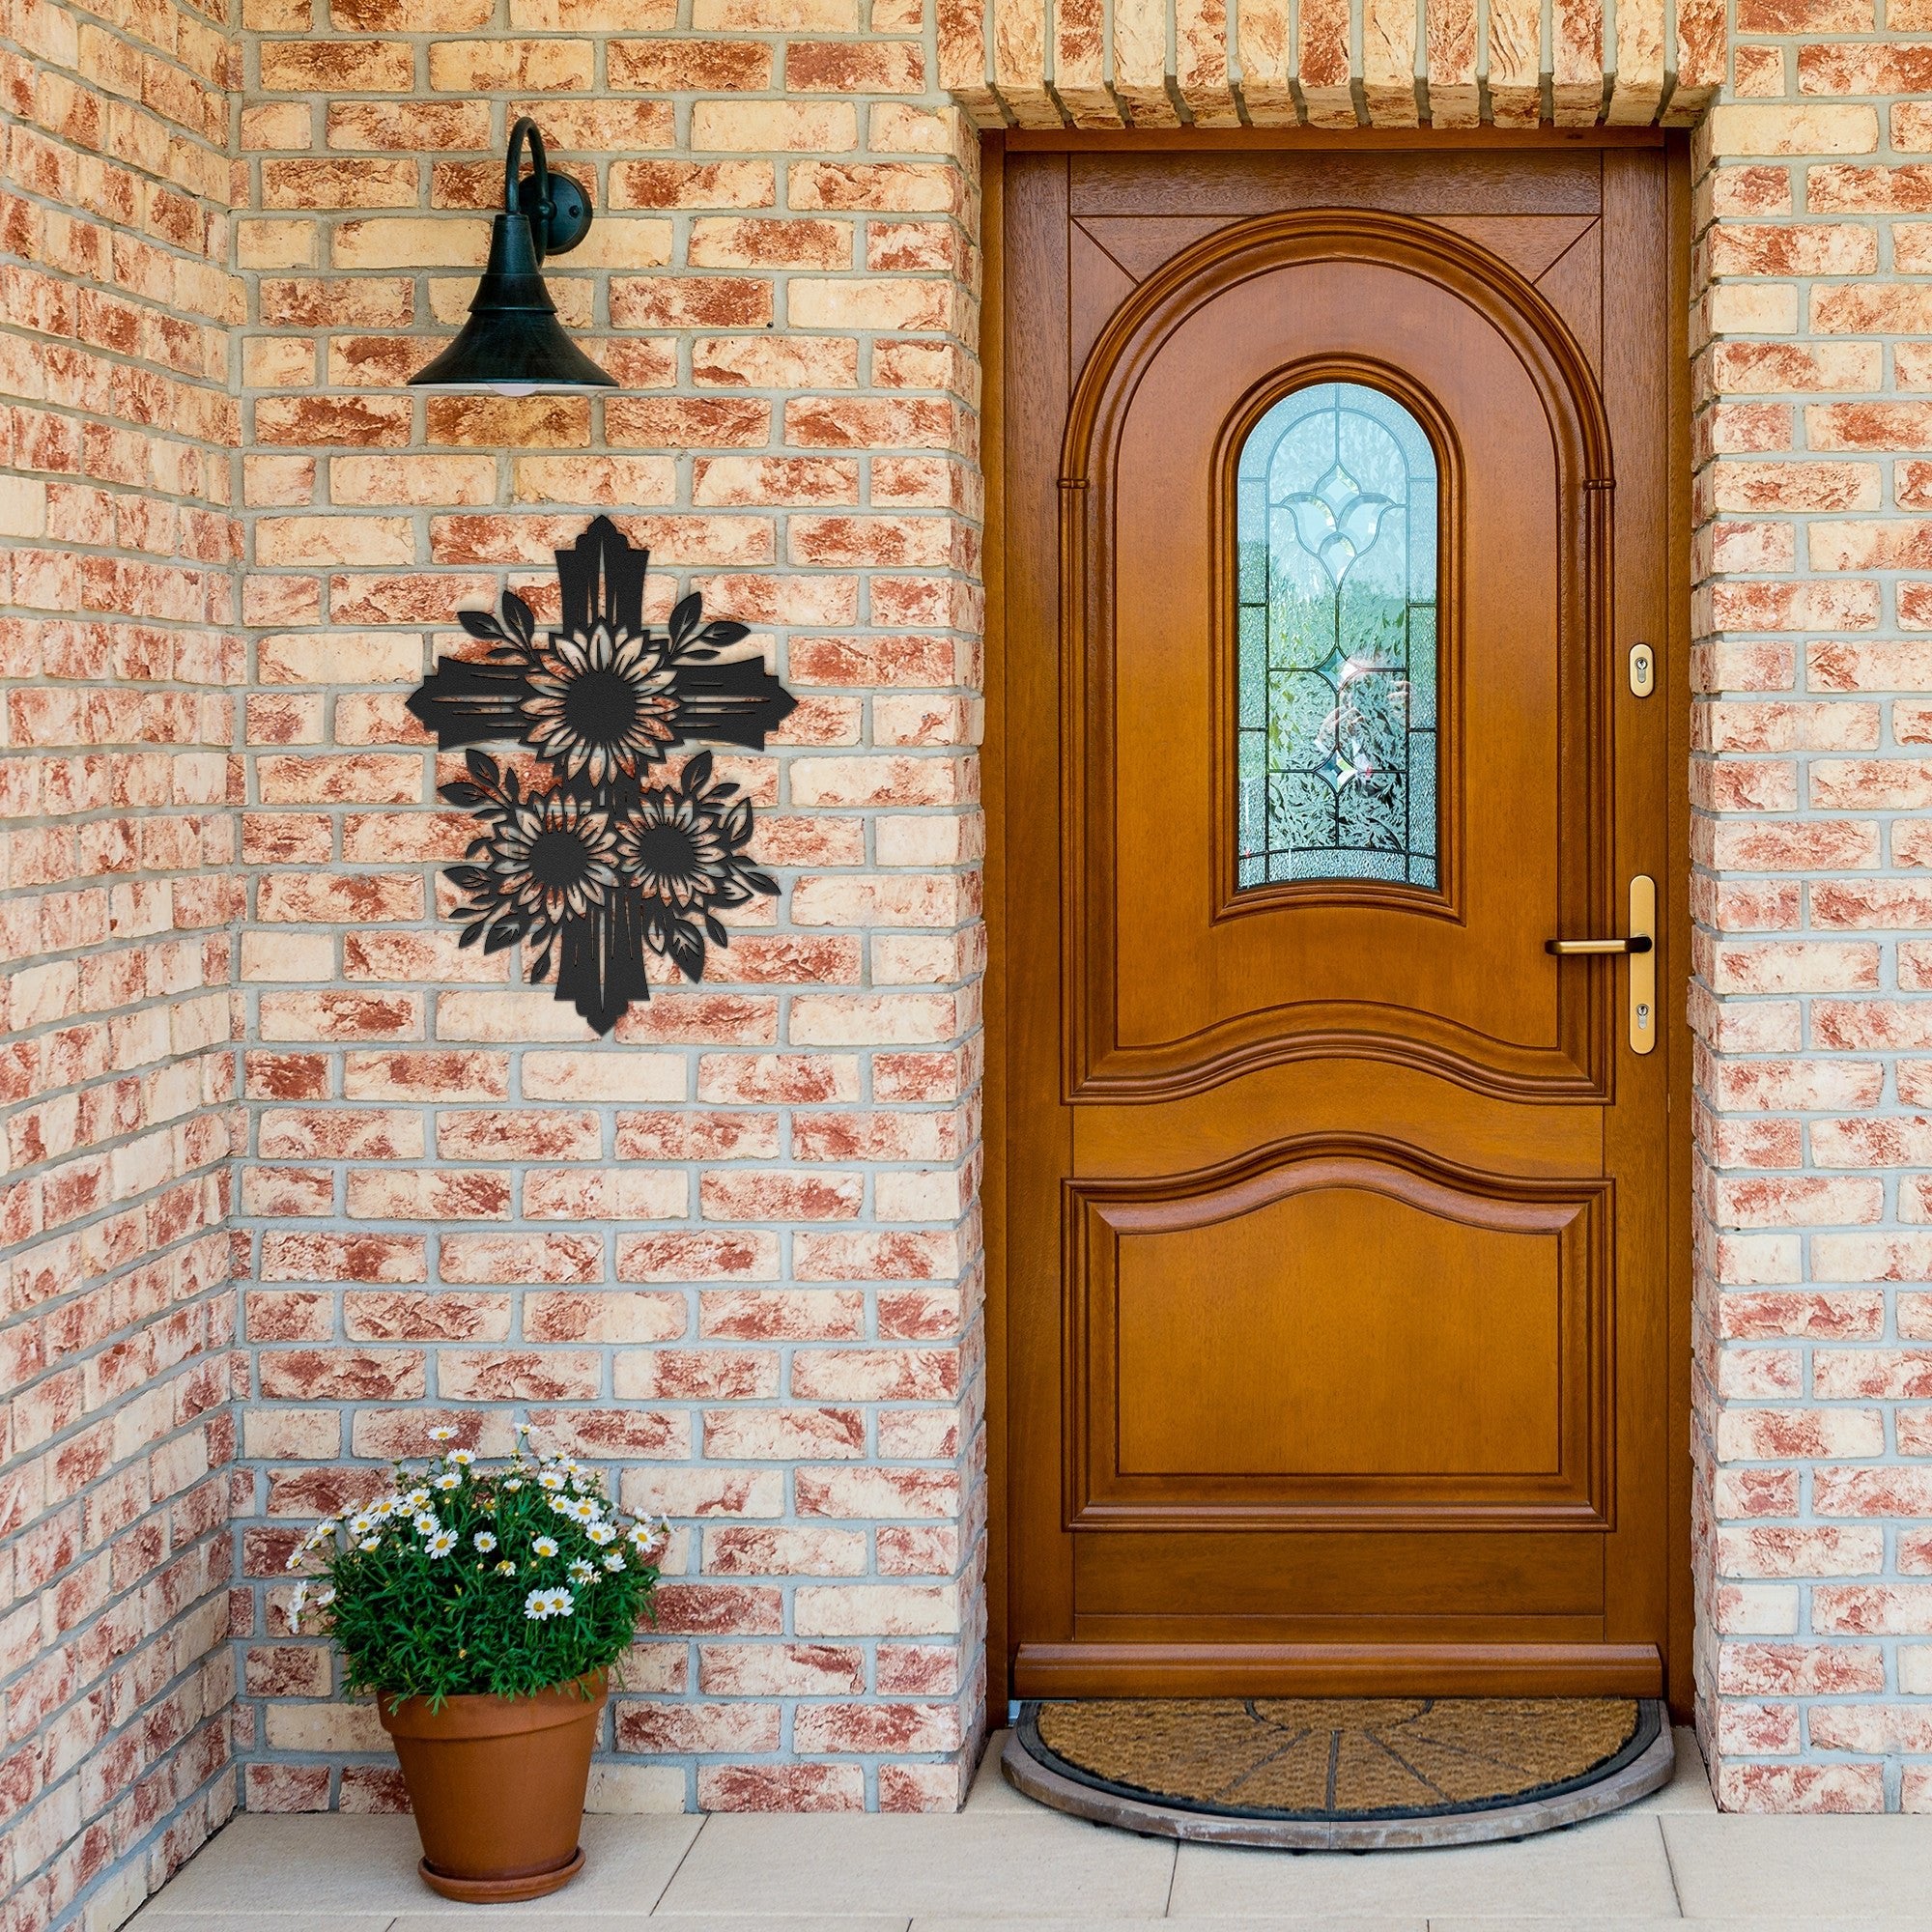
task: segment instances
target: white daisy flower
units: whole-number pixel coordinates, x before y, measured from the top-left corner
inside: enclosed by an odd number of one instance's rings
[[[603,1566],[606,1571],[614,1574],[622,1573],[627,1567],[623,1555],[619,1551],[611,1550],[603,1557]]]
[[[365,1511],[359,1511],[349,1522],[348,1526],[351,1536],[359,1538],[366,1535],[373,1526],[375,1520]]]
[[[530,1620],[547,1620],[554,1616],[571,1614],[575,1602],[566,1589],[533,1589],[525,1599],[525,1616]]]
[[[429,1430],[429,1436],[431,1440],[440,1442],[453,1440],[457,1433],[453,1427],[440,1426]]]
[[[427,1553],[434,1558],[440,1558],[447,1555],[455,1547],[458,1539],[455,1530],[443,1529],[429,1539],[426,1545]]]
[[[524,1481],[520,1478],[513,1477],[506,1480],[502,1487],[506,1492],[513,1492],[520,1491],[524,1486]]]
[[[400,1498],[389,1496],[381,1499],[370,1506],[370,1514],[376,1518],[385,1520],[393,1516],[400,1506]]]
[[[555,1492],[561,1491],[566,1488],[567,1478],[554,1468],[545,1468],[538,1478],[539,1485],[547,1491]]]
[[[554,1540],[547,1535],[540,1535],[533,1542],[531,1547],[534,1554],[541,1558],[550,1558],[557,1555],[559,1547]]]
[[[364,1539],[357,1546],[359,1549],[365,1552],[374,1552],[382,1548],[381,1538],[371,1536]]]
[[[613,1526],[606,1522],[600,1520],[591,1523],[586,1530],[587,1537],[592,1543],[601,1547],[612,1543],[619,1533]]]
[[[468,1449],[458,1449],[448,1452],[445,1460],[450,1463],[459,1467],[467,1467],[475,1462],[475,1453]]]
[[[452,1491],[460,1487],[463,1479],[459,1471],[445,1470],[438,1475],[434,1480],[434,1488],[440,1491],[446,1492]]]
[[[431,1492],[426,1487],[418,1486],[402,1498],[403,1507],[412,1512],[422,1509],[431,1499]]]
[[[474,1548],[480,1553],[488,1553],[496,1548],[497,1540],[494,1533],[487,1530],[476,1532],[472,1540]]]
[[[433,1536],[440,1527],[440,1521],[434,1514],[428,1511],[421,1511],[413,1519],[413,1526],[417,1532],[425,1536]]]
[[[312,1600],[318,1608],[327,1608],[335,1601],[336,1591],[332,1585],[324,1587]]]
[[[496,1574],[513,1577],[517,1573],[517,1566],[515,1562],[506,1558],[498,1561],[495,1567]]]
[[[581,1498],[568,1505],[566,1512],[578,1521],[586,1525],[594,1522],[598,1520],[600,1513],[599,1505],[593,1500],[586,1498]]]
[[[572,1561],[568,1567],[568,1573],[574,1582],[583,1585],[596,1580],[596,1572],[592,1565],[582,1557]]]

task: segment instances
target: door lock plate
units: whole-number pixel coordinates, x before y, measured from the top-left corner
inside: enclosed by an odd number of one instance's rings
[[[1640,698],[1648,697],[1654,690],[1655,678],[1655,655],[1649,643],[1639,641],[1632,645],[1629,654],[1629,683],[1632,696]]]
[[[1645,1056],[1654,1050],[1658,1037],[1656,1001],[1656,888],[1653,878],[1638,873],[1632,878],[1629,891],[1629,933],[1633,941],[1645,941],[1641,951],[1633,946],[1628,960],[1629,1044],[1633,1053]]]

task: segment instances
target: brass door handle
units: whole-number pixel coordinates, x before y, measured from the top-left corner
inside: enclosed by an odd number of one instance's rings
[[[1562,956],[1585,956],[1645,953],[1653,950],[1655,940],[1647,934],[1635,934],[1626,938],[1552,939],[1546,942],[1546,951],[1551,954]]]
[[[1557,956],[1630,955],[1631,964],[1628,976],[1628,1041],[1633,1054],[1648,1055],[1656,1046],[1656,890],[1653,878],[1639,873],[1631,879],[1629,894],[1629,936],[1620,938],[1552,939],[1546,942],[1546,952]]]

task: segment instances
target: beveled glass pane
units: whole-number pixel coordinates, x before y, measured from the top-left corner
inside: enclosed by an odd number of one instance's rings
[[[1296,390],[1274,405],[1250,432],[1237,465],[1237,887],[1323,879],[1390,879],[1432,888],[1437,884],[1436,465],[1426,432],[1404,405],[1367,385],[1332,382]]]

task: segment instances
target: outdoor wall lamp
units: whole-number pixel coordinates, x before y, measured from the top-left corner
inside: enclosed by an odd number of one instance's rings
[[[466,324],[450,345],[412,380],[410,385],[515,395],[616,386],[616,381],[573,343],[560,325],[539,270],[547,256],[565,253],[582,241],[593,217],[587,197],[575,180],[549,172],[543,137],[532,120],[522,116],[511,128],[505,170],[504,212],[495,215],[489,256]],[[520,180],[521,152],[527,137],[534,172]]]

